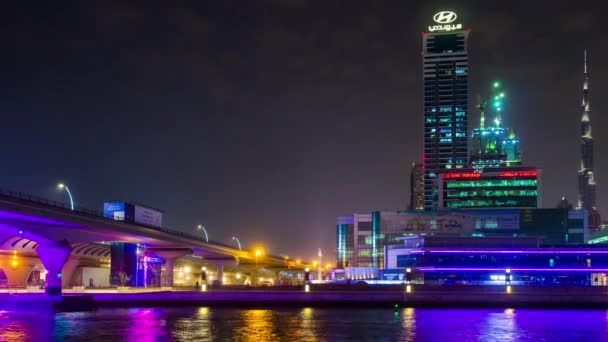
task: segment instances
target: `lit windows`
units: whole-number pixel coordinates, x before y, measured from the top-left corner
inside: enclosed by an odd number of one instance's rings
[[[456,198],[475,197],[479,196],[488,197],[537,197],[537,190],[475,190],[469,191],[463,190],[465,191],[447,193],[447,198]]]
[[[526,180],[508,179],[496,180],[479,180],[457,181],[448,182],[446,185],[448,189],[461,188],[476,188],[499,187],[537,187],[537,180],[525,179]]]
[[[358,256],[361,257],[371,257],[371,249],[359,249],[358,252]]]

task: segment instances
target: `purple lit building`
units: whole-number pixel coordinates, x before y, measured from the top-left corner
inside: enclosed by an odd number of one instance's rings
[[[587,245],[564,245],[554,246],[541,244],[541,240],[537,238],[503,237],[482,238],[464,237],[415,237],[402,238],[403,245],[385,246],[385,266],[394,272],[403,272],[407,269],[414,273],[415,282],[427,284],[450,284],[499,285],[505,284],[522,285],[565,285],[606,286],[608,270],[608,247]]]

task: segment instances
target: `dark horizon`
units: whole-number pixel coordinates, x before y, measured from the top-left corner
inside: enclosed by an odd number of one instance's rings
[[[172,8],[161,4],[130,5],[118,1],[65,5],[44,3],[34,7],[11,3],[2,24],[2,100],[6,120],[3,126],[4,164],[0,186],[52,199],[68,201],[55,187],[60,180],[69,184],[78,205],[101,210],[104,200],[119,199],[132,200],[165,210],[164,225],[193,233],[197,224],[205,224],[212,240],[228,243],[236,235],[248,247],[260,242],[273,253],[311,259],[320,246],[326,258],[335,255],[335,216],[379,210],[405,209],[409,199],[409,164],[422,159],[422,131],[421,32],[431,23],[434,12],[446,9],[455,10],[470,29],[470,129],[478,124],[478,116],[472,104],[493,80],[502,80],[508,97],[503,121],[520,135],[524,164],[543,169],[542,207],[554,207],[563,194],[576,205],[577,171],[580,166],[580,124],[583,76],[583,50],[588,49],[591,80],[591,120],[595,142],[595,178],[598,184],[598,208],[602,214],[608,198],[602,191],[608,162],[600,157],[608,144],[604,136],[608,99],[601,96],[608,88],[608,53],[600,8],[586,9],[570,2],[533,2],[476,5],[454,2],[446,8],[439,1],[416,5],[379,1],[357,7],[348,1],[268,0],[256,2],[234,1],[200,3]]]

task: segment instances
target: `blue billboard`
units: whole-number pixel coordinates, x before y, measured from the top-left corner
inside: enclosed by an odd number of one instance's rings
[[[127,202],[116,201],[114,202],[104,202],[104,208],[103,215],[107,218],[120,221],[124,221],[130,223],[134,223],[154,227],[162,227],[162,212],[158,210],[132,204]]]
[[[123,202],[105,202],[104,204],[104,208],[103,213],[104,217],[116,220],[123,221],[125,220],[125,203]]]

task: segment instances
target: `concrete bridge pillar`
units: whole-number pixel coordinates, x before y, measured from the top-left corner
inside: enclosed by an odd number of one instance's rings
[[[215,263],[216,269],[217,282],[218,282],[220,286],[223,285],[223,273],[224,263],[220,262],[217,262]]]
[[[177,258],[173,259],[166,259],[165,264],[165,272],[163,282],[163,286],[168,287],[172,287],[173,285],[174,265],[174,263]]]
[[[26,285],[27,279],[34,267],[27,265],[20,265],[14,269],[10,267],[3,267],[3,270],[7,278],[8,286],[11,287],[22,287]]]
[[[217,280],[220,286],[223,285],[223,271],[225,266],[234,263],[234,260],[212,260],[214,261],[209,260],[215,265],[216,268],[216,272]]]
[[[62,285],[63,287],[67,287],[74,286],[74,284],[72,284],[72,280],[74,273],[75,270],[79,263],[79,260],[75,257],[70,257],[66,262],[63,268],[62,273]],[[86,285],[85,281],[83,278],[83,284],[81,285]]]
[[[212,283],[219,284],[220,286],[223,285],[223,275],[224,267],[230,265],[232,265],[236,263],[234,259],[232,258],[228,259],[212,258],[205,258],[205,261],[215,266],[216,272],[216,279],[215,277]]]
[[[165,259],[165,264],[164,262],[165,270],[162,286],[169,287],[173,287],[174,267],[176,260],[184,256],[192,253],[192,249],[174,248],[160,249],[153,248],[155,249],[149,249],[149,251],[162,258]]]
[[[259,276],[258,274],[259,270],[263,268],[262,266],[256,266],[252,268],[251,275],[251,286],[259,286],[261,285],[259,281]]]
[[[62,269],[72,251],[72,247],[66,239],[57,243],[50,243],[40,244],[36,250],[41,261],[48,272],[46,275],[46,293],[50,296],[61,296],[62,290]]]

